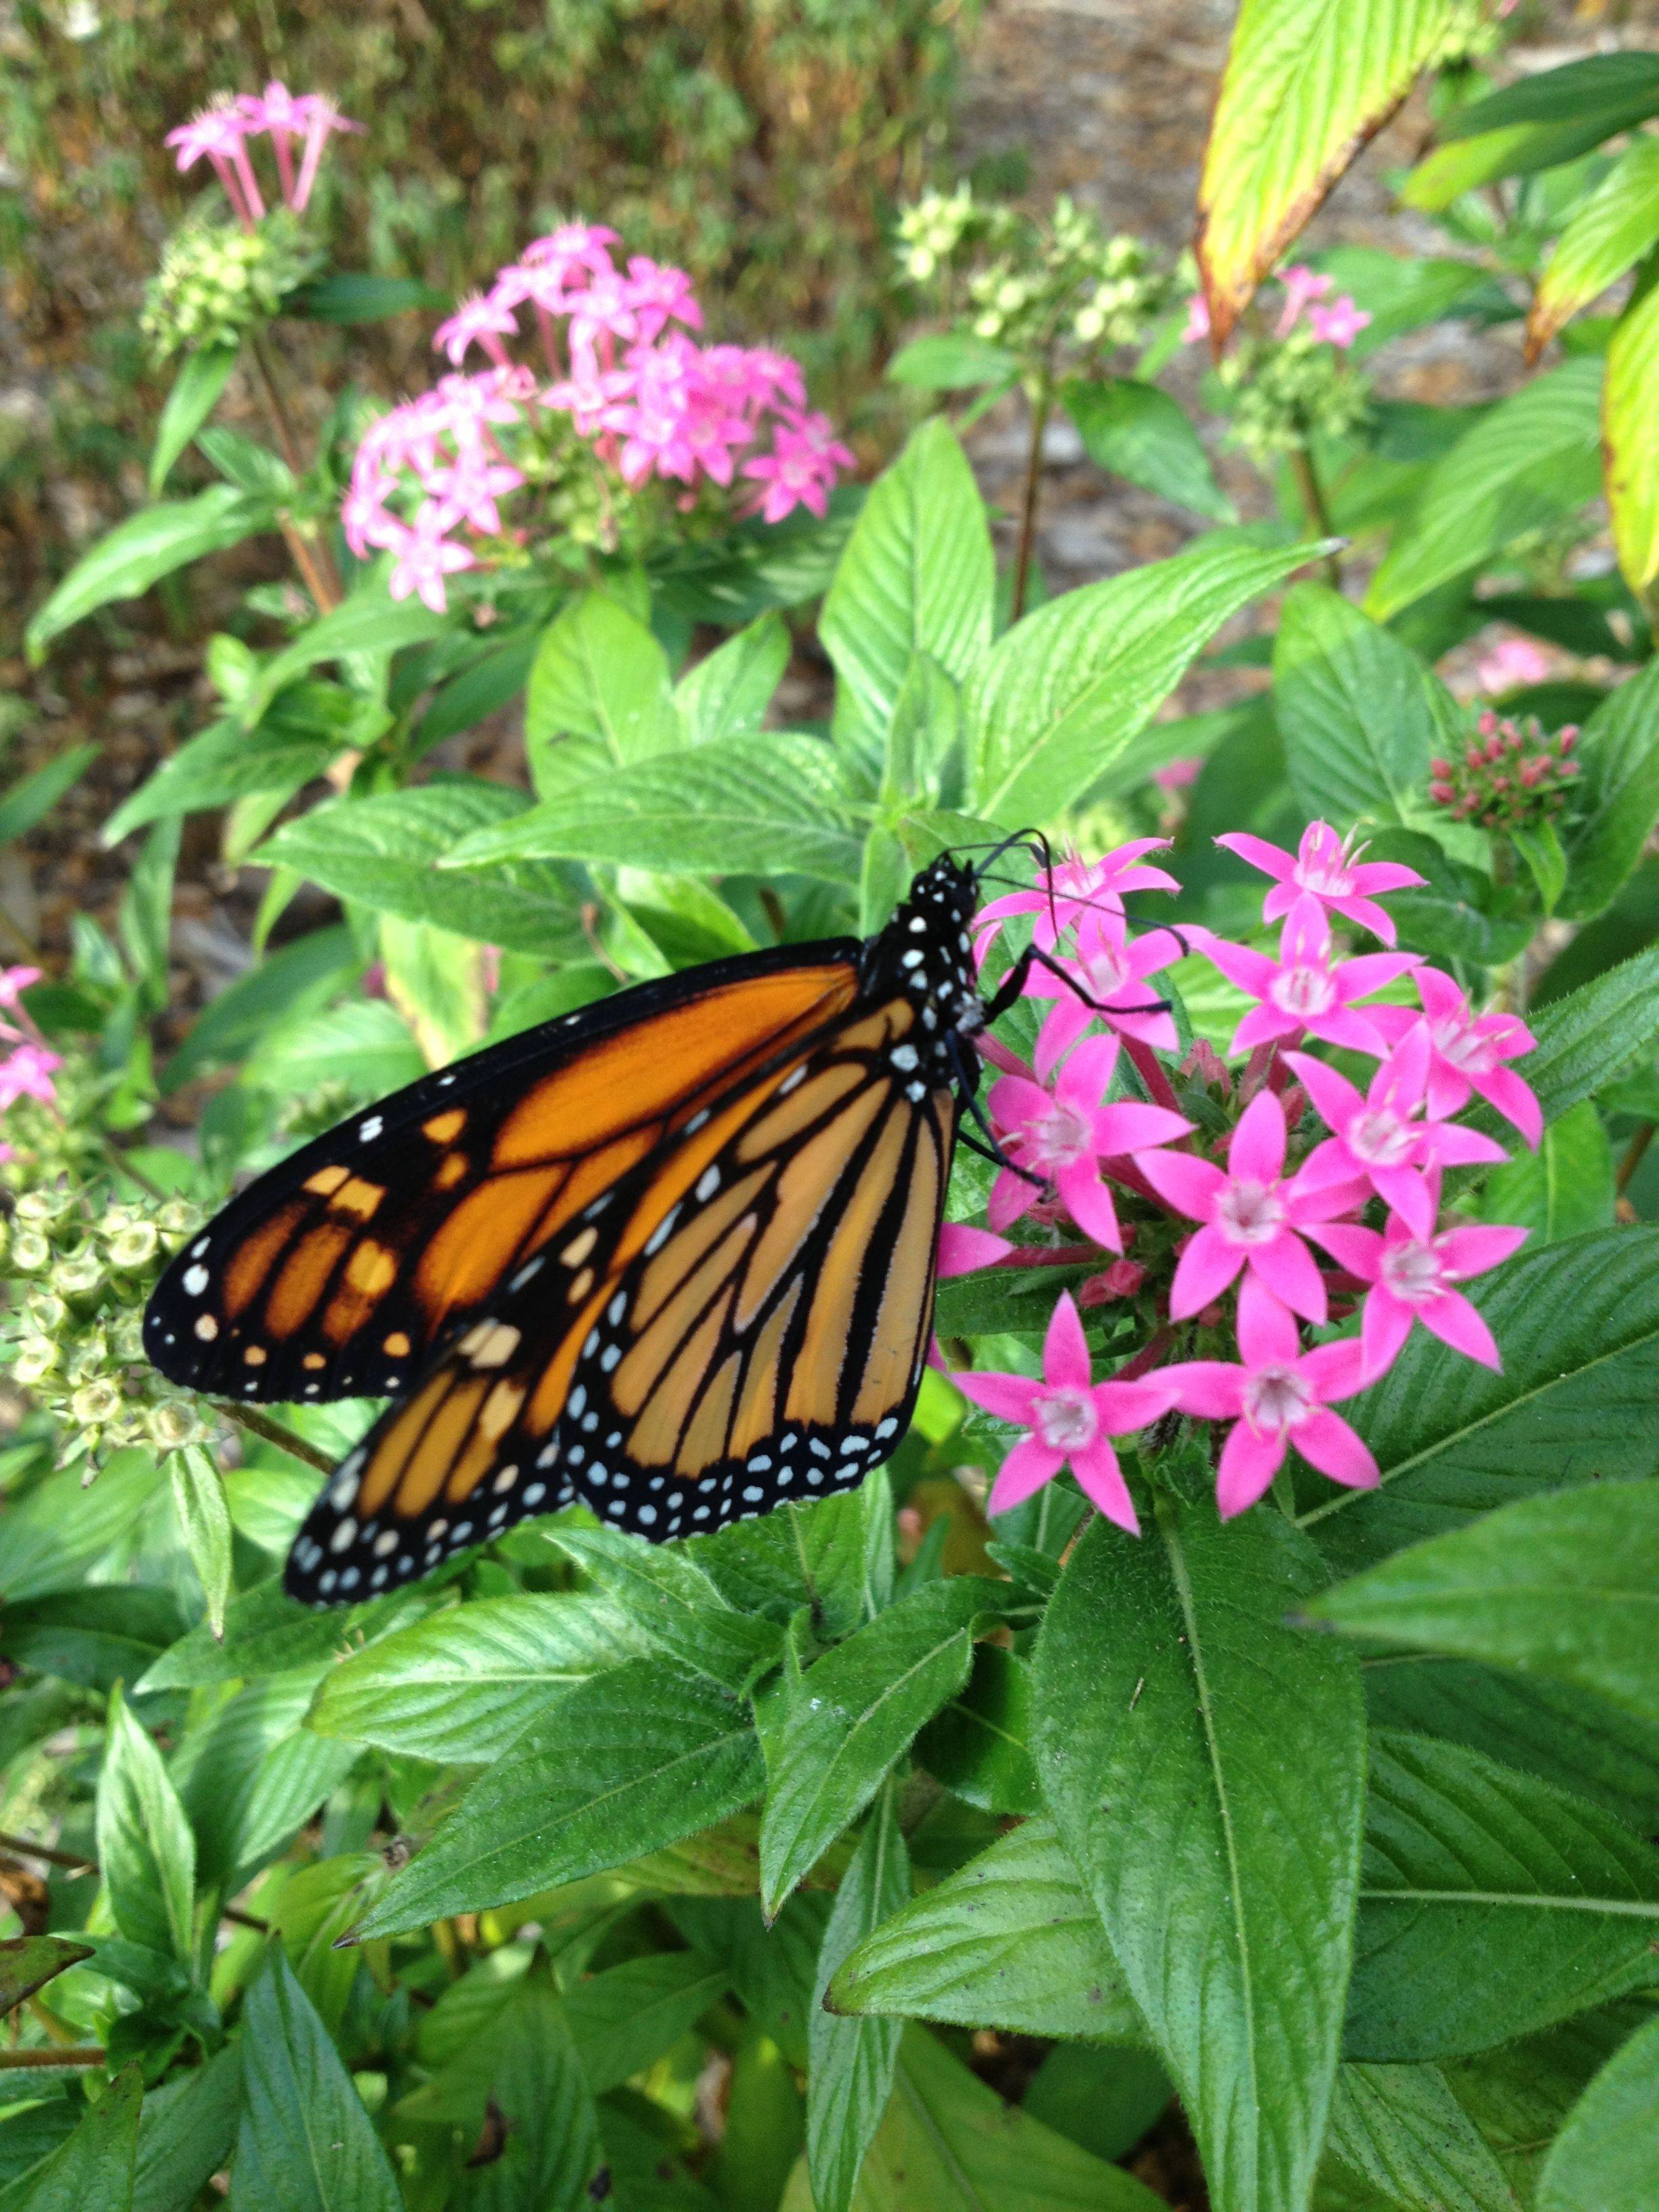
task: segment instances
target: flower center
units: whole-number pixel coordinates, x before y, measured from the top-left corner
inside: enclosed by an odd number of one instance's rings
[[[1464,1073],[1490,1073],[1496,1062],[1492,1039],[1479,1035],[1473,1026],[1454,1016],[1431,1026],[1431,1037],[1436,1051],[1454,1067]]]
[[[1431,1303],[1443,1294],[1446,1286],[1443,1260],[1431,1242],[1414,1242],[1385,1248],[1381,1264],[1382,1282],[1401,1301],[1413,1304]]]
[[[1302,865],[1296,872],[1296,880],[1301,889],[1316,896],[1342,896],[1350,895],[1352,886],[1351,872],[1340,857],[1322,857]]]
[[[1043,1120],[1030,1126],[1024,1134],[1026,1150],[1030,1165],[1039,1171],[1052,1172],[1093,1155],[1093,1133],[1090,1119],[1077,1109],[1055,1100]]]
[[[1230,1182],[1220,1196],[1214,1224],[1229,1243],[1246,1247],[1259,1246],[1273,1241],[1285,1221],[1285,1209],[1276,1185],[1245,1179]]]
[[[1121,949],[1109,944],[1091,952],[1081,963],[1090,994],[1098,1000],[1109,999],[1121,990],[1127,979],[1127,963]]]
[[[1088,1391],[1074,1387],[1061,1387],[1040,1395],[1034,1400],[1034,1431],[1042,1443],[1052,1449],[1069,1452],[1089,1445],[1099,1431],[1099,1415]]]
[[[1352,1117],[1346,1133],[1346,1146],[1354,1157],[1373,1167],[1394,1167],[1408,1162],[1415,1148],[1419,1131],[1389,1108],[1370,1109]]]
[[[1269,991],[1273,1003],[1279,1010],[1302,1018],[1318,1016],[1329,1011],[1336,1002],[1337,993],[1334,977],[1323,968],[1304,965],[1284,969],[1274,979]]]
[[[1281,1366],[1272,1366],[1259,1370],[1249,1378],[1244,1391],[1243,1411],[1252,1427],[1259,1431],[1280,1431],[1293,1426],[1315,1407],[1316,1402],[1310,1388],[1295,1369]]]

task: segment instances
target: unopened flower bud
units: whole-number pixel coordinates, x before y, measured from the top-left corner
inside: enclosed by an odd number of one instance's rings
[[[203,1439],[207,1433],[204,1423],[191,1406],[181,1401],[169,1401],[149,1409],[146,1424],[150,1438],[161,1450],[176,1450]]]
[[[1136,1295],[1145,1280],[1147,1269],[1139,1262],[1120,1257],[1098,1273],[1085,1279],[1079,1291],[1079,1304],[1085,1308],[1111,1304]]]
[[[96,1251],[89,1248],[60,1258],[53,1272],[54,1285],[66,1297],[82,1295],[97,1288],[106,1278],[105,1263]]]
[[[123,1224],[105,1237],[105,1249],[110,1267],[122,1272],[132,1272],[143,1268],[155,1256],[161,1243],[155,1224],[139,1218]]]
[[[58,1348],[55,1342],[44,1337],[32,1336],[24,1339],[12,1362],[13,1376],[19,1386],[26,1389],[32,1389],[44,1380],[58,1364]]]
[[[73,1420],[84,1430],[101,1427],[114,1419],[123,1409],[124,1401],[122,1391],[114,1382],[106,1378],[85,1385],[75,1391],[70,1399],[70,1409]]]
[[[50,1264],[52,1257],[51,1248],[45,1237],[33,1229],[24,1229],[15,1234],[11,1241],[10,1261],[15,1273],[25,1275],[43,1273]]]

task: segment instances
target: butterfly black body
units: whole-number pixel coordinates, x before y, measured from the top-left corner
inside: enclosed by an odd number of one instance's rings
[[[893,1451],[907,1427],[931,1329],[937,1237],[960,1108],[978,1079],[975,1039],[988,1020],[971,952],[976,874],[947,854],[929,866],[879,933],[743,954],[635,988],[428,1076],[300,1151],[238,1196],[168,1268],[146,1313],[145,1347],[177,1382],[252,1402],[388,1395],[394,1401],[335,1474],[295,1540],[286,1576],[292,1594],[313,1603],[348,1602],[426,1574],[451,1554],[579,1497],[606,1522],[659,1540],[856,1483]]]

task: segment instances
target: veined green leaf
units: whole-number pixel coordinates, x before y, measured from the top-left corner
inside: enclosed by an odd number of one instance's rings
[[[1494,1332],[1505,1364],[1499,1375],[1459,1356],[1418,1330],[1386,1378],[1343,1409],[1375,1452],[1382,1474],[1379,1492],[1323,1493],[1301,1518],[1336,1565],[1350,1574],[1411,1542],[1464,1526],[1477,1515],[1534,1493],[1594,1480],[1650,1474],[1659,1439],[1659,1229],[1621,1227],[1523,1251],[1468,1293]]]
[[[1518,2203],[1491,2149],[1450,2092],[1440,2070],[1431,2065],[1401,2066],[1346,2063],[1337,2072],[1323,2173],[1334,2167],[1355,2179],[1391,2212],[1415,2212],[1430,2204],[1438,2212],[1519,2212]]]
[[[1401,195],[1407,204],[1435,212],[1462,194],[1505,176],[1531,173],[1568,161],[1659,111],[1659,58],[1639,51],[1592,56],[1529,76],[1455,112],[1442,129],[1443,143],[1411,173]]]
[[[1212,520],[1232,521],[1235,509],[1217,484],[1208,453],[1182,406],[1158,386],[1128,378],[1094,380],[1072,378],[1061,386],[1061,399],[1082,437],[1088,455],[1099,466]]]
[[[386,654],[441,636],[453,624],[454,617],[433,611],[414,597],[398,602],[390,598],[384,576],[378,574],[359,585],[338,606],[302,628],[289,645],[265,661],[258,676],[236,702],[237,714],[245,729],[253,729],[282,689],[320,663],[355,654]]]
[[[118,1686],[111,1694],[104,1759],[98,1788],[96,1825],[99,1860],[116,1926],[126,1939],[186,1963],[192,1960],[196,1857],[194,1839],[172,1780],[149,1735],[131,1715]]]
[[[1650,1480],[1607,1482],[1526,1498],[1452,1533],[1410,1547],[1314,1601],[1310,1612],[1352,1634],[1497,1662],[1582,1685],[1648,1720],[1659,1718],[1659,1486]]]
[[[173,570],[273,526],[276,511],[272,501],[263,494],[247,494],[229,484],[216,484],[187,500],[151,506],[118,524],[72,568],[28,623],[25,639],[30,660],[39,663],[52,640],[106,603],[137,597]]]
[[[1492,1169],[1480,1191],[1480,1209],[1482,1218],[1527,1227],[1539,1243],[1613,1226],[1616,1196],[1613,1152],[1600,1112],[1594,1101],[1585,1100],[1547,1127],[1536,1152],[1518,1151],[1507,1164]]]
[[[24,1936],[0,1942],[0,2013],[9,2013],[69,1967],[94,1955],[90,1947],[58,1936]]]
[[[757,1741],[736,1700],[702,1677],[678,1672],[655,1658],[631,1662],[572,1687],[545,1720],[532,1726],[477,1784],[410,1865],[398,1876],[356,1932],[362,1938],[420,1927],[443,1915],[504,1903],[624,1863],[721,1820],[759,1795],[763,1773]]]
[[[792,642],[787,626],[776,613],[767,613],[722,642],[693,666],[674,688],[674,701],[689,743],[702,744],[719,738],[750,735],[757,731],[789,661]]]
[[[509,860],[560,859],[631,865],[676,874],[806,872],[839,884],[856,876],[861,842],[842,792],[834,753],[820,740],[794,732],[760,732],[747,738],[717,739],[665,758],[641,760],[465,838],[444,856],[440,872],[465,870]]]
[[[1601,362],[1588,356],[1565,362],[1499,403],[1470,428],[1435,469],[1415,509],[1403,520],[1367,593],[1366,609],[1381,622],[1437,586],[1480,567],[1519,539],[1594,496],[1600,486]]]
[[[1012,827],[1048,820],[1079,799],[1146,724],[1201,647],[1228,617],[1279,583],[1319,550],[1308,545],[1267,550],[1231,532],[1215,532],[1182,554],[1068,593],[1028,616],[998,641],[968,685],[964,703],[972,757],[973,805],[986,819]]]
[[[1659,1854],[1601,1809],[1461,1747],[1383,1732],[1372,1737],[1361,1904],[1345,2046],[1354,2058],[1413,2063],[1475,2051],[1552,2024],[1653,1979],[1651,1944],[1659,1929]]]
[[[1654,589],[1659,576],[1659,254],[1656,251],[1645,263],[1633,295],[1616,327],[1608,349],[1602,417],[1607,494],[1621,569],[1632,591],[1650,611],[1659,603]]]
[[[1645,2212],[1659,2165],[1659,2018],[1639,2030],[1595,2078],[1568,2118],[1543,2169],[1537,2199],[1538,2212]]]
[[[1224,340],[1261,279],[1271,270],[1374,132],[1386,122],[1437,51],[1453,14],[1449,0],[1244,0],[1236,23],[1200,181],[1198,250],[1218,343]]]
[[[244,2096],[233,2171],[231,2212],[402,2212],[403,2198],[371,2121],[318,2013],[297,1982],[280,1945],[244,2002],[242,2049]]]
[[[974,476],[954,433],[942,417],[934,416],[915,429],[901,457],[872,487],[825,599],[818,628],[840,681],[837,715],[870,745],[882,740],[912,659],[925,653],[957,682],[964,681],[981,661],[990,641],[994,562],[988,527]]]
[[[1036,1754],[1048,1803],[1193,2121],[1215,2200],[1240,2212],[1285,2212],[1305,2202],[1322,2142],[1338,2052],[1358,1879],[1365,1752],[1359,1669],[1283,1622],[1323,1581],[1318,1561],[1284,1520],[1262,1513],[1221,1524],[1210,1502],[1186,1510],[1160,1498],[1156,1526],[1138,1540],[1097,1519],[1073,1551],[1040,1630],[1035,1663]]]
[[[98,2102],[87,2110],[71,2133],[46,2160],[0,2195],[0,2212],[131,2212],[134,2163],[143,2091],[140,2069],[134,2063],[123,2069]]]
[[[848,2013],[920,2017],[965,2027],[1064,2038],[1144,2042],[1146,2026],[1130,1996],[1087,1889],[1048,1819],[1034,1818],[1022,1823],[865,1936],[836,1972],[830,1991],[836,2008]]]
[[[1528,323],[1528,354],[1534,359],[1562,327],[1646,255],[1659,239],[1659,139],[1644,136],[1627,147],[1609,174],[1577,210],[1559,238],[1535,293]]]
[[[866,2152],[883,2118],[894,2080],[901,2029],[897,2021],[851,2016],[825,2008],[831,1982],[854,1947],[906,1905],[911,1892],[909,1865],[890,1779],[878,1794],[851,1864],[842,1878],[822,1942],[808,2021],[807,2154],[816,2212],[848,2212]]]
[[[158,497],[173,467],[210,414],[236,364],[240,349],[237,345],[209,343],[185,356],[160,416],[149,471],[149,489],[151,498]]]
[[[678,1663],[737,1690],[775,1660],[784,1637],[780,1623],[734,1608],[695,1559],[680,1549],[656,1546],[616,1528],[556,1528],[549,1538],[593,1580],[646,1649],[659,1649]]]
[[[1659,662],[1620,684],[1583,726],[1575,754],[1580,770],[1575,814],[1562,830],[1569,874],[1559,911],[1570,918],[1583,920],[1608,905],[1637,866],[1659,810]]]
[[[556,799],[589,780],[679,745],[684,734],[672,697],[666,655],[646,624],[607,592],[592,590],[567,605],[545,630],[531,667],[526,703],[526,745],[535,788],[543,799]]]

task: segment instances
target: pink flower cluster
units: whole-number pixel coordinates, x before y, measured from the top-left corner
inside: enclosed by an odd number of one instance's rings
[[[617,233],[602,226],[571,222],[536,240],[437,328],[432,343],[451,365],[434,389],[391,410],[361,443],[342,515],[348,541],[360,556],[376,547],[393,550],[392,597],[416,593],[437,611],[446,606],[446,575],[478,564],[472,541],[503,533],[497,501],[527,481],[501,434],[533,423],[538,410],[566,417],[603,465],[631,488],[654,478],[679,483],[686,506],[703,483],[730,489],[739,477],[754,487],[746,509],[775,524],[799,506],[821,517],[839,473],[854,461],[823,415],[808,410],[800,365],[771,349],[697,343],[704,319],[686,272],[636,254],[617,266]],[[489,365],[468,371],[463,366],[475,349]],[[536,356],[528,363],[508,350],[517,342]]]
[[[1243,832],[1217,841],[1270,878],[1263,922],[1279,925],[1276,952],[1229,942],[1197,926],[1131,927],[1124,895],[1178,886],[1146,857],[1162,841],[1139,841],[1091,864],[1068,859],[980,914],[981,959],[1012,921],[1029,920],[1035,954],[1024,992],[1048,1002],[1029,1066],[988,1036],[981,1048],[1000,1073],[986,1103],[1005,1161],[990,1191],[985,1229],[953,1225],[943,1231],[939,1272],[1081,1264],[1091,1272],[1054,1306],[1040,1376],[970,1371],[952,1376],[970,1401],[1028,1432],[1007,1455],[989,1498],[993,1514],[1017,1505],[1068,1464],[1099,1511],[1130,1531],[1139,1524],[1112,1440],[1175,1413],[1227,1425],[1215,1455],[1219,1509],[1231,1516],[1261,1498],[1291,1449],[1340,1485],[1370,1486],[1379,1473],[1364,1441],[1334,1407],[1381,1378],[1418,1322],[1459,1352],[1496,1369],[1500,1357],[1487,1325],[1457,1286],[1509,1258],[1527,1232],[1463,1219],[1442,1209],[1445,1170],[1503,1161],[1503,1147],[1456,1116],[1479,1097],[1536,1146],[1543,1131],[1538,1099],[1510,1065],[1534,1044],[1517,1016],[1474,1011],[1453,979],[1405,951],[1379,896],[1422,882],[1404,866],[1364,860],[1324,823],[1313,823],[1293,854]],[[1188,951],[1204,955],[1249,1000],[1224,1059],[1202,1042],[1184,1055],[1158,979]],[[1079,1308],[1133,1301],[1144,1324],[1139,1346],[1114,1375],[1096,1381]],[[1315,1048],[1335,1048],[1376,1063],[1363,1089]],[[1370,934],[1383,950],[1353,953],[1338,943],[1333,923]],[[1202,1125],[1184,1108],[1205,1098]]]
[[[1328,301],[1334,279],[1304,264],[1291,264],[1278,278],[1285,295],[1273,335],[1280,339],[1287,338],[1306,314],[1306,325],[1313,338],[1346,352],[1374,319],[1370,312],[1359,308],[1352,295],[1344,295]],[[1182,343],[1192,343],[1209,337],[1212,325],[1207,301],[1201,293],[1188,301],[1187,322],[1182,333]]]
[[[263,95],[244,94],[212,102],[185,124],[167,134],[164,143],[175,149],[178,170],[185,173],[204,158],[211,165],[239,220],[250,230],[266,213],[266,204],[249,151],[250,141],[268,135],[274,155],[281,202],[295,213],[303,212],[309,202],[325,146],[331,135],[364,128],[341,113],[326,94],[293,95],[280,80],[271,80]]]
[[[47,1048],[21,1004],[21,994],[40,979],[42,970],[31,965],[0,968],[0,1007],[19,1018],[15,1023],[0,1016],[0,1038],[13,1048],[0,1063],[0,1113],[27,1096],[51,1107],[57,1098],[53,1078],[62,1064],[60,1056]],[[0,1162],[13,1158],[12,1147],[0,1141]]]

